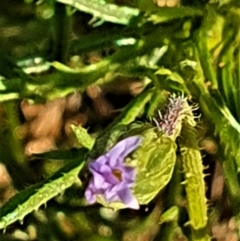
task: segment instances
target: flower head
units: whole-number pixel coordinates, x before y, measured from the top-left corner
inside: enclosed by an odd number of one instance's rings
[[[138,201],[131,191],[131,187],[133,186],[136,174],[134,168],[125,165],[124,160],[128,155],[140,145],[141,141],[141,136],[133,136],[128,138],[124,139],[115,145],[110,151],[103,155],[99,157],[94,161],[89,164],[89,169],[93,176],[85,192],[85,197],[89,203],[94,203],[99,195],[105,199],[109,203],[119,201],[125,204],[125,206],[134,209],[138,209],[139,207]]]
[[[190,106],[187,101],[187,98],[184,98],[184,96],[178,96],[178,97],[174,94],[172,95],[171,95],[166,106],[165,107],[162,111],[158,111],[158,116],[153,119],[156,125],[161,128],[163,132],[169,136],[173,135],[178,136],[179,133],[181,129],[180,127],[183,119],[185,119],[191,126],[195,126],[196,125],[192,111],[197,109],[199,107],[195,106]]]

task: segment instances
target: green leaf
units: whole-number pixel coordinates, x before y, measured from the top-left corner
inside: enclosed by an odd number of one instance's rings
[[[145,105],[150,101],[153,95],[154,91],[152,90],[146,90],[133,99],[130,104],[126,107],[119,117],[117,118],[116,119],[113,124],[114,125],[118,124],[127,125],[134,121],[137,117],[140,117],[144,110]]]
[[[64,64],[57,61],[55,61],[50,64],[56,69],[62,72],[64,72],[70,74],[77,74],[82,72],[78,69],[75,69],[71,68],[66,65],[64,65]]]
[[[125,25],[129,24],[131,18],[135,17],[139,15],[139,10],[135,8],[132,8],[124,6],[120,6],[113,4],[107,3],[106,1],[102,0],[55,0],[58,2],[66,4],[72,6],[81,11],[91,14],[96,18],[102,19],[104,21],[116,23]]]
[[[79,157],[72,161],[62,168],[51,177],[44,182],[45,183],[40,183],[30,187],[20,192],[10,199],[0,210],[0,229],[5,229],[9,225],[13,223],[18,220],[22,221],[25,216],[30,213],[34,210],[38,210],[41,205],[44,204],[55,196],[62,192],[69,187],[78,180],[78,175],[79,171],[83,168],[84,164],[84,157],[87,151],[84,149],[79,153]]]
[[[78,141],[81,146],[82,144],[82,146],[87,148],[88,150],[92,150],[93,147],[95,142],[95,138],[94,138],[88,134],[87,130],[84,128],[80,126],[77,126],[71,125],[71,128],[77,138]]]
[[[172,206],[163,213],[160,218],[160,224],[164,223],[165,222],[169,222],[176,221],[178,220],[179,212],[179,208],[176,206]]]
[[[168,69],[162,67],[158,69],[155,73],[155,74],[160,75],[168,75],[168,76],[172,74],[172,71]]]
[[[203,109],[207,117],[213,121],[215,125],[216,129],[216,131],[220,137],[220,142],[224,144],[225,148],[224,153],[227,155],[231,155],[235,160],[238,166],[238,170],[240,170],[240,160],[237,158],[239,150],[240,136],[240,126],[227,107],[223,102],[222,107],[220,101],[216,102],[213,98],[208,95],[204,94],[205,95],[201,95],[200,101],[202,109]]]
[[[146,116],[150,118],[150,119],[156,114],[157,110],[161,109],[166,102],[169,95],[168,91],[156,89],[153,94],[152,96],[150,105],[147,106],[146,111]]]
[[[179,7],[179,8],[161,8],[155,13],[151,14],[147,21],[149,21],[153,22],[155,24],[163,23],[173,21],[173,20],[185,18],[190,17],[198,17],[203,15],[203,12],[198,8],[183,7]]]
[[[126,163],[131,166],[135,166],[137,170],[137,174],[135,184],[133,188],[133,191],[138,200],[140,204],[148,204],[168,183],[171,179],[175,164],[176,160],[176,145],[172,139],[164,134],[157,128],[152,127],[149,125],[138,125],[138,127],[134,124],[130,126],[128,136],[139,134],[143,137],[143,141],[138,149],[128,158],[127,157]]]
[[[169,89],[176,91],[178,91],[187,93],[189,92],[186,87],[185,85],[185,81],[184,80],[179,73],[175,72],[172,72],[171,70],[161,67],[163,68],[160,68],[153,74],[161,76],[166,76],[165,80],[160,83],[162,87],[163,88],[168,90]]]

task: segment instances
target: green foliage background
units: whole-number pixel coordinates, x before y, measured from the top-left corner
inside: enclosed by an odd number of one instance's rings
[[[0,235],[1,240],[13,240],[11,234],[15,227],[27,231],[27,225],[13,227],[17,220],[23,220],[38,227],[39,240],[61,240],[64,234],[64,240],[85,240],[137,240],[146,240],[154,240],[177,240],[173,234],[180,233],[188,240],[209,240],[211,229],[222,217],[221,200],[208,206],[208,222],[202,231],[190,226],[185,227],[189,214],[178,202],[182,192],[179,161],[177,162],[170,182],[164,190],[165,197],[155,201],[155,207],[144,216],[142,212],[127,214],[123,211],[114,222],[104,220],[99,214],[99,206],[87,207],[80,197],[82,188],[74,186],[68,189],[75,181],[85,159],[85,149],[53,152],[39,155],[42,160],[49,159],[64,160],[64,167],[50,178],[40,182],[31,172],[39,169],[28,165],[20,142],[13,137],[13,131],[20,123],[18,106],[19,100],[30,99],[35,103],[39,103],[68,95],[74,91],[83,93],[90,84],[103,86],[112,82],[117,75],[143,79],[147,83],[144,91],[133,99],[106,129],[100,130],[105,133],[118,124],[128,124],[140,118],[145,119],[154,115],[157,109],[165,104],[165,92],[176,93],[183,93],[198,105],[205,131],[216,138],[219,148],[213,160],[222,166],[225,184],[225,192],[230,208],[231,215],[236,221],[238,239],[240,236],[240,82],[240,2],[236,0],[220,0],[206,1],[202,0],[184,1],[178,6],[172,8],[160,7],[150,0],[122,1],[76,0],[66,0],[20,1],[14,0],[12,5],[7,1],[0,2],[0,30],[2,34],[0,38],[0,101],[7,117],[7,125],[0,132],[1,160],[8,168],[14,183],[20,192],[0,209],[0,229],[6,229],[8,225],[14,223],[5,233]],[[69,59],[75,55],[83,56],[94,51],[105,53],[98,62],[75,69],[68,67]],[[66,213],[68,222],[76,223],[79,229],[74,236],[65,233],[53,218],[59,210]],[[174,218],[160,223],[158,216],[172,206],[178,206],[180,211]],[[47,201],[51,204],[43,211],[48,221],[48,225],[29,213]],[[97,223],[112,227],[112,234],[105,237],[98,234]],[[40,56],[43,60],[40,65],[34,66],[34,73],[27,72],[32,59]],[[55,201],[53,197],[66,189],[64,202]],[[185,140],[193,135],[186,132],[181,134]],[[194,136],[191,140],[198,146],[198,139]],[[179,145],[187,146],[186,140]],[[203,174],[200,181],[204,180]]]

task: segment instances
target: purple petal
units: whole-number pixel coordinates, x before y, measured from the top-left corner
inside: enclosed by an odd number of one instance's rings
[[[112,173],[112,168],[111,167],[104,164],[104,165],[101,166],[99,170],[99,172],[103,174],[104,175],[110,173]]]
[[[105,156],[100,156],[102,157],[99,157],[96,161],[92,162],[89,163],[89,169],[92,170],[99,171],[102,165],[104,165],[107,160],[103,157]]]
[[[112,173],[108,173],[110,174],[106,174],[104,177],[106,182],[110,183],[110,184],[114,185],[120,182],[119,181]]]
[[[134,181],[136,176],[136,172],[134,168],[132,167],[124,166],[120,169],[122,172],[122,179],[127,182],[132,182]]]
[[[92,184],[91,182],[85,192],[85,197],[87,201],[91,204],[95,202],[96,200],[96,190]]]
[[[93,172],[93,181],[94,187],[97,189],[102,188],[106,188],[110,185],[107,183],[106,184],[104,177],[102,175],[95,172],[94,174]]]
[[[105,164],[107,161],[106,157],[103,155],[99,157],[98,157],[95,162],[102,164]]]
[[[119,157],[123,160],[125,157],[139,146],[142,140],[143,139],[139,136],[134,136],[124,139],[115,145],[107,154],[109,154],[106,156],[110,157],[110,164],[111,166],[115,166],[117,163],[118,156]]]
[[[103,182],[106,182],[110,184],[115,184],[119,182],[119,180],[113,175],[113,171],[111,167],[104,164],[100,167],[98,172],[92,171],[90,172],[92,172],[94,179],[96,175],[96,182],[100,183],[99,184],[98,186],[98,184],[96,185],[100,188],[104,188],[100,186],[99,185],[104,185],[103,184]]]
[[[117,193],[119,191],[123,189],[126,189],[127,187],[127,183],[125,182],[120,182],[118,183],[112,187],[111,191],[113,191]]]
[[[113,191],[111,189],[107,190],[104,194],[104,196],[107,202],[111,202],[117,199],[118,199],[118,197],[116,191]]]
[[[122,202],[128,207],[134,209],[139,209],[139,204],[136,198],[135,197],[128,188],[127,189],[123,189],[119,191],[118,190],[118,195]]]
[[[111,152],[109,152],[105,154],[105,156],[107,160],[107,164],[111,166],[111,167],[115,167],[116,168],[120,165],[121,165],[123,161],[123,157],[121,156],[117,156],[114,152],[114,148],[116,147],[114,147],[109,151],[113,151]]]
[[[96,194],[93,194],[88,188],[85,193],[85,197],[86,199],[89,204],[93,204],[96,200]]]

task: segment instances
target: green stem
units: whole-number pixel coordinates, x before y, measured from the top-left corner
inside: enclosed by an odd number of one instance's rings
[[[236,215],[240,213],[240,186],[238,180],[238,175],[236,166],[233,158],[229,157],[225,162],[224,160],[223,165],[224,175],[226,180],[226,184],[230,195],[231,202],[235,211]]]
[[[21,142],[14,137],[14,129],[20,125],[19,117],[17,111],[17,107],[16,102],[12,101],[10,101],[3,103],[3,105],[8,119],[9,129],[9,142],[12,154],[16,162],[21,166],[25,166],[25,161],[23,148]]]
[[[53,21],[53,59],[63,63],[67,63],[69,56],[69,39],[71,23],[71,15],[69,12],[69,7],[59,3],[55,3],[55,15]]]
[[[181,171],[181,164],[179,158],[178,158],[176,162],[174,171],[172,177],[172,178],[166,189],[165,207],[166,209],[171,207],[172,206],[180,206],[181,200],[181,195],[183,187],[184,186],[180,185],[182,176]],[[173,221],[162,225],[160,234],[158,235],[159,239],[159,241],[171,241],[175,232],[176,228],[180,228],[178,224],[178,216],[177,219]]]
[[[234,159],[230,157],[225,161],[223,163],[224,177],[225,175],[226,184],[229,194],[231,203],[233,207],[233,210],[235,215],[235,219],[237,224],[236,226],[238,238],[240,238],[240,193],[240,185],[238,179],[238,175],[236,166],[234,162]]]
[[[199,230],[201,231],[192,230],[192,241],[211,241],[211,239],[206,233],[205,235],[206,230],[205,229],[203,230]]]
[[[204,168],[200,151],[198,148],[198,143],[197,134],[195,130],[190,126],[189,126],[187,122],[183,122],[183,125],[181,133],[181,138],[179,142],[181,154],[181,158],[185,180],[184,183],[186,192],[187,206],[189,217],[190,218],[189,223],[191,227],[191,236],[192,241],[210,241],[210,238],[207,234],[206,230],[208,217],[207,214],[207,208],[205,192],[206,193],[205,187],[204,176],[203,172]]]

